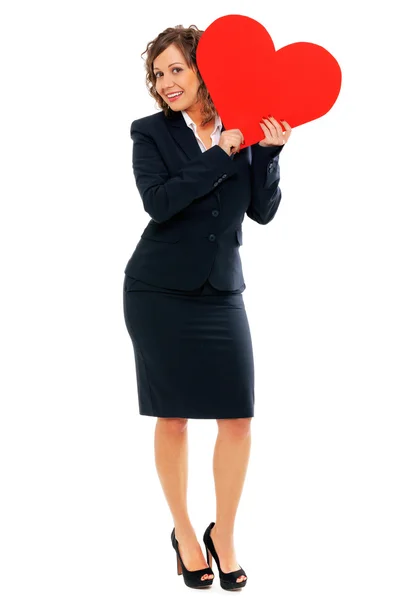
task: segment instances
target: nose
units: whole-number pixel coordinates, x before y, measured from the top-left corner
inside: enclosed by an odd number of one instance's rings
[[[175,84],[172,78],[169,77],[171,76],[165,76],[164,74],[164,79],[163,83],[164,91],[168,92],[170,90],[174,89]]]

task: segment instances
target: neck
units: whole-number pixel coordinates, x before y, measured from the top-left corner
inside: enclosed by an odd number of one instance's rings
[[[214,119],[205,125],[202,126],[201,123],[203,119],[203,115],[201,114],[201,110],[199,106],[195,105],[191,107],[190,106],[187,110],[186,108],[185,111],[195,124],[197,129],[208,128],[215,123],[215,119]]]

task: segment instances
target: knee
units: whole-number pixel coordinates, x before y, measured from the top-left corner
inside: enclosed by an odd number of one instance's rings
[[[250,434],[251,430],[251,425],[252,417],[248,418],[244,418],[222,419],[217,419],[217,422],[219,433],[233,437],[238,438],[245,438]]]
[[[178,434],[183,432],[187,427],[188,419],[184,418],[170,418],[158,417],[157,421],[159,426],[169,433],[174,434]]]

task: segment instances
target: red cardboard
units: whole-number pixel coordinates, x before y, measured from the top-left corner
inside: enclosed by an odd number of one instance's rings
[[[292,128],[322,117],[332,108],[340,92],[342,74],[337,60],[322,46],[308,42],[295,42],[276,51],[270,34],[258,21],[243,15],[228,15],[216,19],[203,33],[198,43],[196,59],[200,73],[226,129],[239,128],[242,132],[246,141],[242,148],[264,139],[264,134],[259,123],[262,117],[274,116],[278,120],[286,120]]]

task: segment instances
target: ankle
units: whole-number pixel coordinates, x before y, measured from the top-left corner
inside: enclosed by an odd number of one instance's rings
[[[175,526],[175,534],[177,539],[190,539],[197,536],[196,535],[193,526],[189,523],[186,522],[182,523],[176,523]]]
[[[217,522],[212,529],[211,531],[213,536],[217,537],[221,540],[229,542],[233,541],[234,534],[233,533],[233,528],[229,526],[219,526],[218,527]]]

